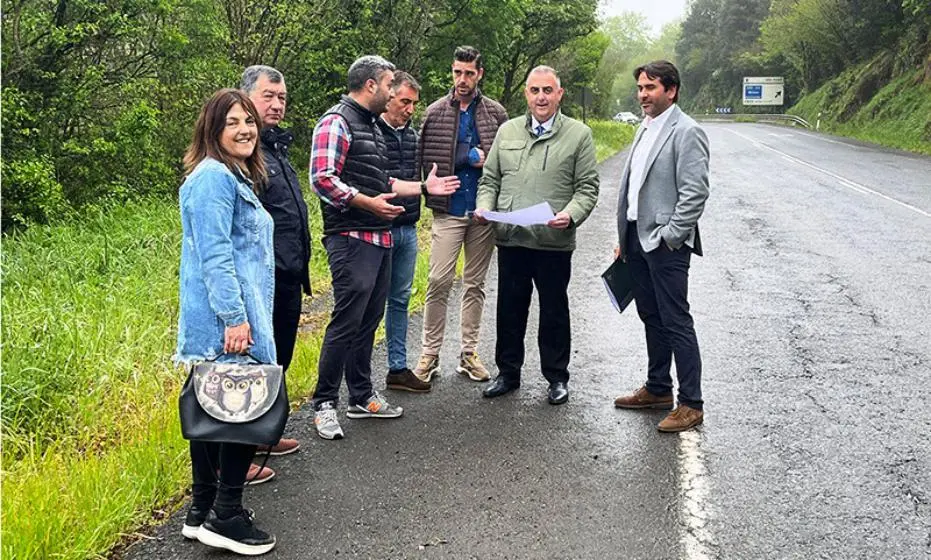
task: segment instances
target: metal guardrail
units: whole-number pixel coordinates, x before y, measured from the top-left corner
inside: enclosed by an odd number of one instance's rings
[[[750,122],[777,122],[781,124],[785,124],[798,125],[810,129],[812,128],[811,124],[803,118],[794,115],[784,114],[735,114],[693,114],[692,116],[698,120],[719,121],[724,121],[733,122],[737,121]]]

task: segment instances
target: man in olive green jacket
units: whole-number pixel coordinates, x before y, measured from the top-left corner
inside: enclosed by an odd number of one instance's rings
[[[548,66],[537,66],[528,75],[525,92],[530,114],[507,121],[499,130],[485,164],[477,196],[475,218],[482,221],[484,212],[490,210],[508,212],[547,202],[556,214],[549,223],[525,227],[495,223],[496,243],[498,247],[498,286],[496,360],[498,376],[482,395],[491,398],[509,393],[520,386],[520,374],[524,359],[524,339],[534,284],[539,294],[540,318],[538,340],[542,373],[549,383],[548,399],[551,404],[562,404],[568,400],[569,363],[571,346],[570,320],[567,289],[571,274],[571,256],[575,246],[575,229],[589,216],[597,201],[599,186],[593,137],[589,127],[558,112],[563,92],[556,72]]]

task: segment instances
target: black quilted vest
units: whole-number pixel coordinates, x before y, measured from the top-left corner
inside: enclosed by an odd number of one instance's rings
[[[377,116],[344,94],[339,103],[327,111],[324,115],[339,114],[348,124],[352,140],[339,178],[348,185],[357,189],[363,194],[374,197],[391,191],[388,181],[386,147],[381,131],[376,124]],[[341,210],[321,201],[324,226],[323,233],[327,235],[350,231],[377,231],[390,229],[391,223],[363,210],[351,207],[346,210]]]
[[[399,130],[395,129],[380,117],[377,122],[382,131],[387,148],[386,152],[388,176],[395,178],[420,182],[421,178],[417,174],[416,158],[417,144],[417,134],[409,123]],[[394,219],[393,226],[411,225],[419,221],[421,205],[421,195],[410,197],[397,197],[391,201],[405,208],[405,213]]]

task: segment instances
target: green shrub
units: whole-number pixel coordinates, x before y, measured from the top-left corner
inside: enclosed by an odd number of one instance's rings
[[[0,181],[3,185],[3,198],[2,211],[3,231],[18,226],[22,227],[32,222],[47,223],[50,219],[66,215],[71,210],[64,198],[62,186],[57,180],[54,166],[50,159],[44,156],[37,158],[26,158],[9,162],[5,160],[0,163]]]

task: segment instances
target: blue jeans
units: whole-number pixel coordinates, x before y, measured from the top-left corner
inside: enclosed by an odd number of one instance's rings
[[[418,250],[417,233],[416,225],[403,225],[392,229],[393,245],[391,252],[391,273],[385,318],[385,325],[388,355],[388,365],[390,370],[400,370],[408,367],[407,362],[406,344],[408,325],[408,310]]]

